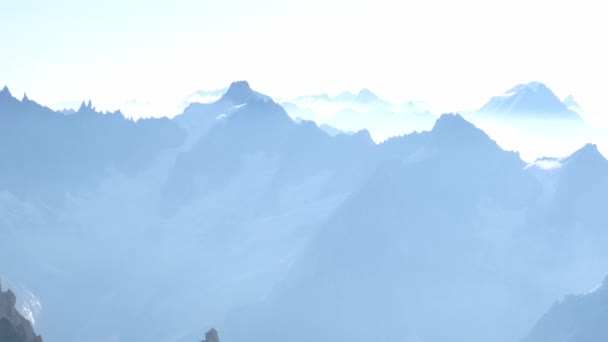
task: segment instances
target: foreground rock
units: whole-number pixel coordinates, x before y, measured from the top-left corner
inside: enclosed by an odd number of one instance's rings
[[[16,298],[13,292],[10,290],[3,292],[0,284],[0,342],[42,342],[42,338],[35,333],[30,322],[21,315],[15,308]]]
[[[218,333],[216,329],[212,328],[212,329],[208,331],[205,335],[205,339],[202,341],[200,342],[219,342],[219,337]]]

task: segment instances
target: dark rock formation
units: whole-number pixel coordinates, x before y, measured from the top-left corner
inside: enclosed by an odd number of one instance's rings
[[[42,342],[42,338],[35,333],[30,322],[21,315],[15,308],[16,298],[13,292],[10,289],[3,293],[0,285],[0,342]]]
[[[218,333],[216,329],[212,328],[212,329],[208,331],[205,335],[205,339],[202,341],[200,342],[219,342],[219,337]]]

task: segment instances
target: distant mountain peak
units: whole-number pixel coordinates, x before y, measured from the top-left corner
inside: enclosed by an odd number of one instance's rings
[[[598,149],[596,144],[588,143],[581,148],[565,159],[566,163],[590,162],[595,163],[593,162],[608,163],[608,162],[601,153]]]
[[[489,102],[483,106],[480,112],[498,117],[536,119],[580,119],[577,113],[571,110],[544,84],[537,81],[517,85],[501,95],[491,98]]]
[[[357,95],[357,100],[364,102],[371,102],[378,101],[379,97],[367,88],[364,88],[360,90],[360,91]]]
[[[2,90],[0,90],[0,104],[3,108],[2,109],[9,111],[9,112],[17,110],[20,104],[19,100],[13,97],[10,91],[7,86],[4,86]]]
[[[233,100],[234,102],[241,103],[246,102],[248,98],[254,94],[254,92],[247,81],[236,81],[231,84],[226,92],[222,98]]]
[[[95,110],[95,109],[92,104],[92,102],[91,100],[85,101],[83,100],[78,110],[78,112],[94,112]]]
[[[483,131],[465,119],[460,114],[450,113],[441,115],[436,121],[434,126],[431,131],[431,135],[439,142],[445,146],[450,148],[464,144],[469,144],[475,146],[475,148],[483,148],[487,146],[497,146],[495,142]]]
[[[247,80],[240,80],[238,81],[232,82],[227,91],[228,94],[236,92],[253,92]]]
[[[601,155],[598,149],[596,144],[588,143],[581,148],[581,149],[577,151],[577,153],[594,154],[599,154]]]
[[[569,108],[580,108],[580,106],[578,102],[574,99],[573,95],[569,95],[563,100],[563,104]]]
[[[320,93],[322,94],[313,95],[314,98],[325,101],[329,101],[330,99],[329,95],[326,93]]]
[[[0,92],[0,97],[12,97],[12,95],[8,87],[5,85]]]
[[[259,93],[253,90],[252,89],[247,81],[237,81],[232,83],[226,92],[221,98],[221,100],[226,100],[230,101],[235,104],[242,104],[247,102],[253,99],[258,99],[266,101],[271,99],[269,97]]]
[[[540,91],[550,91],[550,90],[544,83],[537,81],[533,81],[528,83],[519,84],[508,91],[507,90],[507,94],[510,93],[519,92],[527,89],[535,92]]]
[[[348,91],[343,91],[333,98],[337,101],[350,102],[356,100],[357,97],[358,96]]]
[[[475,126],[463,118],[460,114],[454,113],[447,113],[441,115],[436,121],[434,126],[432,130],[447,131],[452,131],[456,130],[460,131],[464,130],[477,129]]]
[[[323,101],[327,102],[332,100],[332,98],[326,93],[319,93],[321,94],[316,94],[301,96],[296,97],[293,101],[297,102],[296,103],[313,101]]]
[[[358,138],[363,141],[365,141],[373,144],[373,139],[370,133],[367,129],[362,129],[352,134],[347,134]]]

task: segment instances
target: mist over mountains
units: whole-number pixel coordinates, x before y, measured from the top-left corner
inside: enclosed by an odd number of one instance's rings
[[[604,151],[608,151],[608,126],[604,125],[600,115],[588,113],[571,94],[561,101],[548,86],[538,81],[513,86],[503,94],[490,98],[484,103],[479,103],[479,107],[460,114],[491,135],[503,149],[519,151],[525,162],[533,162],[535,159],[550,156],[566,157],[586,143],[595,143]],[[379,143],[389,138],[411,133],[430,130],[441,113],[433,112],[429,103],[421,101],[411,101],[397,102],[387,100],[364,88],[357,92],[344,91],[333,96],[326,93],[283,99],[279,102],[293,120],[312,120],[321,128],[332,135],[342,132],[355,132],[362,129],[368,130],[374,141]],[[202,92],[204,98],[209,98],[208,94],[217,94],[218,91]]]
[[[545,127],[553,127],[553,118],[582,121],[572,110],[573,100],[562,102],[541,83],[518,86],[505,96],[494,98],[475,115],[445,114],[438,116],[413,103],[398,107],[365,89],[360,92],[303,97],[281,104],[238,80],[211,103],[190,103],[181,114],[172,118],[131,120],[118,113],[100,113],[88,102],[72,113],[56,112],[25,97],[18,101],[7,88],[0,92],[0,254],[0,271],[4,276],[24,284],[39,298],[43,308],[36,316],[36,331],[48,341],[194,341],[213,326],[219,327],[223,341],[447,341],[542,341],[542,337],[562,334],[556,322],[570,310],[568,303],[542,316],[556,300],[569,293],[582,293],[608,275],[607,262],[608,162],[592,140],[579,144],[573,154],[527,162],[474,124],[537,112]],[[375,143],[374,131],[386,137]]]
[[[368,89],[362,89],[358,93],[342,92],[333,97],[325,93],[319,95],[301,96],[281,103],[291,117],[314,121],[321,125],[327,125],[345,131],[357,131],[363,129],[369,130],[375,141],[380,142],[390,137],[418,131],[430,129],[437,117],[424,104],[411,101],[401,104],[397,104],[381,98]]]
[[[531,162],[539,158],[551,156],[565,157],[573,153],[586,143],[598,144],[602,148],[606,147],[606,127],[599,126],[597,120],[578,104],[571,94],[562,101],[543,83],[534,81],[526,84],[520,84],[500,95],[493,97],[482,107],[468,116],[469,120],[492,136],[504,149],[519,151],[524,160]]]
[[[580,116],[575,112],[568,108],[575,103],[573,98],[568,98],[566,103],[562,102],[547,86],[539,82],[532,82],[527,84],[521,84],[511,89],[502,95],[494,97],[485,105],[480,109],[480,113],[487,115],[493,115],[499,117],[510,117],[516,119],[542,119],[546,116],[554,120],[581,120]]]

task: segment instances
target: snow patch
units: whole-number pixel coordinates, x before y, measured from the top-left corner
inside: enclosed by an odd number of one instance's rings
[[[527,169],[532,167],[536,167],[542,170],[551,170],[558,169],[562,167],[562,164],[557,160],[545,159],[541,159],[527,165],[526,168]]]
[[[590,290],[585,293],[584,295],[587,296],[585,295],[590,295],[596,292],[601,288],[602,288],[602,283],[599,284]]]

